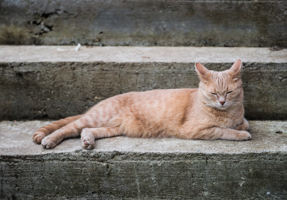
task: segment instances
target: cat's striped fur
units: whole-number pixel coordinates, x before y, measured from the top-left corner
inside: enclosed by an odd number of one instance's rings
[[[115,96],[105,100],[97,104],[84,114],[60,120],[43,127],[36,131],[33,136],[33,140],[37,143],[41,143],[46,148],[53,148],[66,138],[81,136],[82,144],[83,148],[90,149],[94,148],[94,139],[124,135],[131,137],[172,137],[188,139],[215,139],[238,140],[247,140],[252,138],[248,131],[248,123],[244,118],[243,93],[242,82],[240,76],[242,65],[240,59],[234,63],[231,69],[221,72],[217,72],[209,70],[199,63],[196,63],[196,70],[200,78],[199,89],[181,89],[155,90],[143,92],[132,92]]]

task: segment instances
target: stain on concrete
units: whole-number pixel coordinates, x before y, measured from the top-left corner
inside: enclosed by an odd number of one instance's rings
[[[31,36],[26,28],[22,28],[12,25],[10,26],[4,26],[0,27],[0,42],[1,44],[10,45],[21,45],[30,44],[32,43],[32,39]]]

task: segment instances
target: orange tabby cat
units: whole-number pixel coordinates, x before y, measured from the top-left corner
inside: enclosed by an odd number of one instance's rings
[[[33,139],[36,143],[40,143],[46,148],[53,148],[66,138],[81,136],[82,147],[86,149],[93,149],[95,139],[123,135],[130,137],[173,137],[187,139],[214,139],[237,140],[246,140],[251,139],[250,133],[246,131],[249,127],[247,120],[244,118],[243,93],[242,82],[240,76],[240,72],[242,67],[241,60],[237,60],[230,69],[222,72],[218,72],[206,69],[202,64],[196,63],[196,71],[200,78],[199,89],[179,89],[157,90],[142,92],[132,92],[115,96],[105,100],[97,104],[84,114],[63,119],[50,124],[41,128],[34,133]]]

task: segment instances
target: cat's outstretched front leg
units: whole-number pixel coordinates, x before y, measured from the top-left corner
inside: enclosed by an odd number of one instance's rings
[[[101,128],[85,128],[82,130],[81,137],[81,144],[84,149],[93,149],[94,147],[95,139],[110,137],[122,135],[118,127],[110,128],[103,127]]]
[[[48,149],[53,148],[63,140],[66,138],[75,137],[79,136],[81,132],[82,129],[88,126],[85,118],[80,118],[57,130],[42,139],[41,143],[43,146],[43,147]]]
[[[251,136],[249,132],[245,131],[240,131],[232,129],[226,128],[217,127],[213,127],[211,128],[207,128],[202,130],[195,134],[190,136],[190,139],[209,139],[214,140],[218,139],[229,140],[250,140],[251,138]]]
[[[43,138],[64,126],[80,118],[83,115],[78,115],[76,116],[68,117],[64,119],[62,119],[47,125],[42,127],[36,131],[33,135],[33,141],[38,144],[40,144]]]

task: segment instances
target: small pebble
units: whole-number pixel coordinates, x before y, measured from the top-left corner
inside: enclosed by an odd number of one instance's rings
[[[280,131],[276,131],[277,134],[282,134],[284,132]]]

